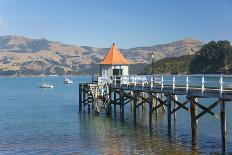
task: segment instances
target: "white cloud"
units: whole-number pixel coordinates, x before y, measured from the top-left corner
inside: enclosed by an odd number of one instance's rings
[[[7,26],[9,24],[7,22],[1,19],[0,20],[0,28],[3,28]]]

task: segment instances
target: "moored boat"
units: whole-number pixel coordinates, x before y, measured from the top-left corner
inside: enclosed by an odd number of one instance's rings
[[[53,88],[54,87],[51,83],[47,82],[43,83],[38,87],[41,88]]]
[[[73,84],[73,81],[71,79],[67,78],[64,79],[64,84]]]

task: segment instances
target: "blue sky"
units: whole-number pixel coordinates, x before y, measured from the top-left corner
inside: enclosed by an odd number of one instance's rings
[[[0,35],[19,35],[34,38],[45,38],[70,44],[85,45],[100,47],[107,47],[111,46],[112,42],[116,42],[120,48],[126,48],[140,46],[146,46],[169,42],[185,38],[195,38],[207,42],[211,40],[228,40],[232,41],[232,0],[144,0],[0,0]]]

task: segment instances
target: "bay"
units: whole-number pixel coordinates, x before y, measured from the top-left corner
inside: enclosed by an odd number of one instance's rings
[[[192,147],[191,139],[190,114],[183,110],[178,111],[176,123],[172,125],[172,137],[168,139],[167,126],[167,114],[160,112],[157,118],[153,117],[153,126],[152,131],[149,130],[148,123],[148,109],[143,112],[140,108],[137,115],[137,121],[136,126],[133,122],[133,118],[130,109],[130,103],[125,107],[125,116],[124,120],[120,119],[119,113],[113,114],[112,117],[106,117],[104,113],[97,117],[86,112],[79,113],[78,106],[78,84],[81,82],[87,82],[91,81],[91,76],[74,76],[69,78],[74,80],[74,85],[63,85],[63,77],[48,77],[46,79],[54,84],[54,89],[39,89],[38,85],[42,82],[42,78],[38,77],[28,77],[20,78],[12,77],[0,78],[0,154],[183,154],[221,152],[221,144],[220,121],[214,118],[210,115],[206,115],[199,120],[199,134],[197,146]],[[231,102],[226,102],[227,128],[226,152],[232,152],[232,136],[231,129],[232,109]],[[205,105],[208,105],[217,99],[200,99],[199,101]],[[185,97],[180,95],[179,100],[184,101]],[[214,111],[219,112],[218,106]]]

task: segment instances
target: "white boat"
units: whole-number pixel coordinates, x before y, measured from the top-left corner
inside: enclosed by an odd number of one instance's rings
[[[45,82],[43,83],[38,87],[43,88],[53,88],[54,86],[52,84],[48,82]]]
[[[64,84],[73,84],[73,81],[71,79],[67,78],[64,79]]]
[[[49,76],[55,77],[57,76],[59,76],[55,74],[54,76],[53,74]]]
[[[54,87],[52,83],[48,82],[45,82],[45,71],[46,65],[45,67],[46,64],[43,65],[44,71],[44,73],[42,74],[44,74],[42,82],[39,86],[39,88],[53,88]],[[45,61],[45,58],[44,59]]]

